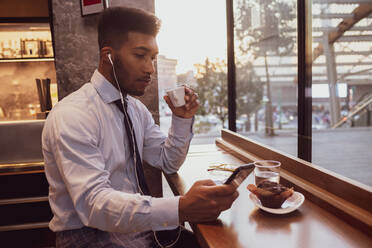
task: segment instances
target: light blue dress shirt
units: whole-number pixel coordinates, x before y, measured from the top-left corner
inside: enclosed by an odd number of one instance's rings
[[[66,97],[53,107],[46,121],[42,135],[42,144],[45,166],[45,171],[49,184],[49,200],[54,216],[49,225],[52,231],[60,231],[80,228],[87,226],[110,232],[128,233],[152,230],[162,230],[176,227],[179,223],[178,209],[179,197],[161,198],[140,195],[137,186],[133,162],[125,132],[123,121],[123,114],[113,102],[120,98],[118,90],[96,70],[91,78],[91,82],[84,85],[78,90]],[[193,119],[183,119],[173,115],[171,127],[167,138],[155,123],[148,109],[138,100],[128,95],[128,112],[132,121],[138,147],[143,160],[167,173],[173,173],[177,171],[184,161],[193,135],[192,130]]]

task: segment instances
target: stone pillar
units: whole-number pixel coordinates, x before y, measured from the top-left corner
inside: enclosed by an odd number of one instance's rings
[[[52,0],[53,20],[54,39],[55,49],[55,60],[59,100],[76,90],[89,81],[94,71],[98,66],[99,60],[99,51],[97,37],[97,32],[96,28],[98,19],[98,14],[81,17],[80,1]],[[144,96],[139,98],[147,107],[153,115],[156,123],[159,123],[158,96],[158,90],[157,73],[155,73],[153,83],[148,88]],[[109,7],[120,6],[124,6],[141,8],[153,13],[155,10],[154,0],[106,0]]]

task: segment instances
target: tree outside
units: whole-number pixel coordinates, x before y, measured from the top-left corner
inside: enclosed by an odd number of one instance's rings
[[[254,73],[253,67],[251,63],[247,63],[242,65],[238,64],[236,71],[237,72],[236,79],[236,86],[237,96],[236,100],[237,112],[237,119],[241,119],[244,120],[244,126],[243,130],[248,131],[251,129],[251,117],[254,113],[255,119],[255,125],[254,129],[256,132],[258,128],[257,125],[258,121],[257,120],[258,116],[257,112],[262,105],[262,101],[263,93],[262,83],[259,77]]]
[[[200,64],[196,65],[197,71],[197,84],[195,90],[199,93],[200,107],[197,114],[201,116],[206,116],[210,115],[218,117],[224,129],[228,118],[227,79],[227,66],[225,61],[210,62],[207,57],[204,64]],[[258,110],[261,105],[262,95],[262,84],[259,79],[255,74],[251,64],[247,63],[245,64],[239,64],[237,68],[237,113],[238,117],[244,117],[244,130],[249,131],[250,129],[250,117]],[[201,123],[196,123],[196,129],[205,132],[211,124],[206,121],[204,124],[201,120]]]
[[[197,113],[198,115],[205,116],[210,115],[215,116],[219,119],[224,129],[225,123],[228,117],[228,113],[227,88],[227,69],[226,62],[222,61],[210,62],[208,58],[206,58],[205,63],[196,65],[197,73],[196,77],[197,79],[196,92],[198,92],[200,104],[200,107]]]
[[[274,55],[283,56],[293,52],[295,44],[295,37],[288,35],[290,28],[294,26],[293,21],[295,21],[295,9],[292,2],[281,0],[237,0],[235,11],[235,30],[237,46],[237,55],[242,61],[242,63],[252,62],[259,58],[263,58],[265,66],[266,84],[264,85],[263,100],[265,104],[265,133],[270,136],[274,135],[271,91],[270,78],[268,63],[269,55]]]

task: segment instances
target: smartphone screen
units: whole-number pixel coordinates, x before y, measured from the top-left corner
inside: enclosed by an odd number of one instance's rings
[[[243,165],[234,170],[234,171],[231,175],[225,182],[224,184],[232,184],[237,188],[248,176],[254,169],[255,167],[253,163],[249,164]]]

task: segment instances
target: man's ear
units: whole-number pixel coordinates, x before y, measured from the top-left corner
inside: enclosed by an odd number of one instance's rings
[[[113,59],[113,49],[110,47],[103,47],[102,49],[101,47],[100,54],[101,60],[106,63],[111,64],[109,57],[109,53],[111,56],[112,61]]]

